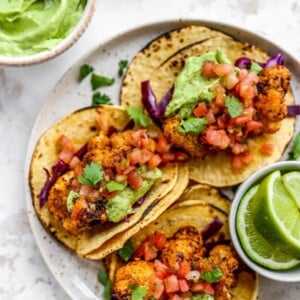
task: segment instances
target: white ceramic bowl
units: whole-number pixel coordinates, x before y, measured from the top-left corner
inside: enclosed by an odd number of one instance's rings
[[[229,224],[230,232],[233,244],[236,250],[241,258],[248,266],[259,274],[270,279],[286,282],[295,282],[300,281],[300,265],[292,269],[280,271],[267,269],[251,260],[246,254],[241,246],[236,230],[236,216],[238,207],[241,200],[250,187],[261,181],[265,176],[273,171],[278,170],[283,170],[290,171],[295,170],[300,171],[300,161],[282,161],[263,168],[259,170],[252,175],[245,181],[241,184],[236,193],[231,207],[229,219]]]
[[[9,57],[7,56],[0,55],[0,65],[13,66],[25,66],[34,64],[42,62],[53,58],[67,50],[70,47],[77,41],[86,29],[91,19],[95,9],[96,0],[87,0],[87,3],[81,18],[77,24],[67,37],[53,48],[52,50],[39,52],[39,53],[28,56]]]

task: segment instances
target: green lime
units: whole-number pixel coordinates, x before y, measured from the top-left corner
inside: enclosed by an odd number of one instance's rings
[[[253,220],[257,229],[275,248],[290,254],[296,257],[300,258],[300,213],[296,203],[284,185],[282,180],[280,171],[276,170],[263,179],[256,194],[253,198],[253,203],[252,207],[253,213]]]
[[[296,203],[299,209],[300,209],[300,172],[298,171],[291,171],[293,172],[286,173],[286,174],[282,176],[282,179],[283,183],[290,194]]]
[[[292,268],[300,263],[300,260],[296,259],[292,256],[274,248],[257,230],[253,222],[252,207],[252,201],[260,185],[256,185],[249,190],[245,195],[241,201],[238,208],[236,220],[236,227],[238,236],[242,247],[249,258],[258,264],[270,269],[277,270],[283,270]]]

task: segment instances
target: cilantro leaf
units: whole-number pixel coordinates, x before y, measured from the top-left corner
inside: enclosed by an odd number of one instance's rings
[[[92,186],[96,186],[96,184],[102,180],[104,176],[104,172],[101,165],[98,163],[92,162],[84,167],[83,171],[83,175],[79,176],[78,179],[79,182],[85,185]]]
[[[66,203],[68,212],[71,212],[72,209],[74,204],[74,200],[80,196],[76,191],[72,190],[71,190],[68,195],[67,198]]]
[[[250,71],[255,73],[258,74],[263,68],[257,63],[252,61],[251,63],[250,70]]]
[[[79,81],[81,81],[91,73],[94,71],[94,68],[91,66],[87,64],[85,64],[80,67],[79,76]]]
[[[100,75],[96,75],[98,74],[93,73],[91,77],[91,80],[92,90],[95,90],[100,87],[104,86],[108,86],[112,85],[115,81],[115,79],[114,78],[110,78]]]
[[[219,268],[215,268],[210,271],[206,272],[202,274],[201,278],[210,283],[218,282],[222,279],[223,275]]]
[[[105,271],[104,270],[100,270],[98,273],[97,278],[100,283],[104,286],[104,291],[103,296],[105,300],[110,300],[111,298],[111,283]]]
[[[241,103],[238,98],[237,98],[233,96],[231,97],[226,97],[225,101],[225,105],[227,108],[229,115],[233,118],[239,116],[243,111],[243,109]]]
[[[129,116],[134,122],[136,126],[146,127],[149,126],[150,122],[150,120],[144,113],[141,107],[135,106],[129,106],[131,107],[127,107],[126,110]]]
[[[128,60],[121,60],[118,65],[119,67],[118,71],[118,75],[121,77],[123,74],[124,69],[126,68],[128,64]]]
[[[126,185],[115,181],[113,180],[109,181],[106,185],[106,189],[107,188],[109,192],[120,191],[124,190],[124,189]]]
[[[111,100],[109,96],[105,94],[99,93],[101,92],[97,92],[93,94],[92,99],[92,106],[95,106],[103,104],[111,104]]]
[[[179,126],[178,127],[178,131],[182,133],[193,133],[198,134],[202,132],[206,128],[207,120],[206,118],[199,118],[191,117],[186,120],[182,120]]]
[[[130,285],[129,284],[129,288],[130,288],[132,292],[132,296],[131,299],[134,300],[143,300],[145,296],[146,296],[148,291],[148,287],[146,286]]]
[[[131,240],[127,240],[123,247],[123,248],[118,251],[118,255],[125,261],[127,262],[131,257],[135,251],[133,244]]]
[[[288,160],[297,160],[300,156],[300,132],[298,132],[293,142],[291,150],[288,154]]]

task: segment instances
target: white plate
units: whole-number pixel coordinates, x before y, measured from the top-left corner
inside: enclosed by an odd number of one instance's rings
[[[110,77],[115,77],[117,82],[112,86],[100,90],[110,95],[114,103],[118,104],[121,80],[117,77],[118,63],[121,59],[131,60],[135,53],[147,44],[150,40],[167,31],[188,24],[199,24],[220,30],[239,39],[256,45],[263,49],[271,55],[282,52],[286,59],[286,64],[293,74],[293,90],[297,99],[300,99],[299,85],[300,81],[300,67],[296,59],[274,44],[261,37],[241,29],[219,23],[202,22],[198,20],[185,21],[162,22],[147,25],[131,31],[121,34],[96,48],[82,58],[65,73],[52,92],[37,119],[30,138],[26,162],[26,195],[29,219],[38,246],[45,261],[53,275],[62,287],[72,299],[100,299],[102,294],[102,287],[97,281],[97,273],[101,266],[101,262],[92,262],[79,258],[68,250],[47,233],[38,220],[32,205],[32,201],[28,183],[28,172],[32,153],[38,139],[44,131],[60,118],[77,109],[90,105],[92,93],[89,78],[78,84],[79,67],[85,63],[92,65],[97,73]],[[269,282],[265,281],[261,287],[264,299],[271,299],[271,291]]]

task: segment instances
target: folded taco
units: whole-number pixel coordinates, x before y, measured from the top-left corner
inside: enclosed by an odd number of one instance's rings
[[[134,57],[124,78],[121,96],[121,103],[126,106],[133,104],[144,105],[154,120],[162,126],[165,136],[174,147],[184,149],[191,158],[189,162],[190,170],[190,178],[198,182],[221,187],[240,183],[256,170],[277,160],[281,157],[294,132],[295,118],[287,116],[287,105],[295,102],[290,89],[291,72],[283,65],[283,56],[279,54],[271,58],[258,47],[237,41],[222,33],[200,26],[188,26],[171,32],[156,39]]]
[[[158,128],[149,122],[143,123],[145,127],[138,127],[138,123],[133,124],[129,112],[122,108],[104,105],[94,108],[88,108],[77,111],[63,118],[45,132],[38,142],[33,154],[30,170],[30,184],[35,210],[41,222],[55,237],[69,248],[82,256],[100,247],[103,243],[117,234],[135,225],[146,214],[149,206],[161,205],[163,211],[177,199],[169,195],[176,183],[179,169],[181,169],[181,176],[188,178],[188,169],[175,163],[175,156],[173,152],[174,160],[164,164],[158,141],[162,134]]]
[[[167,210],[154,221],[126,242],[123,249],[105,258],[105,264],[109,278],[112,283],[112,294],[115,299],[131,299],[138,294],[143,296],[137,299],[226,299],[253,300],[257,298],[258,286],[258,279],[256,274],[245,266],[240,260],[231,244],[228,229],[228,211],[224,210],[228,200],[218,194],[217,190],[205,185],[197,185],[193,190]]]

